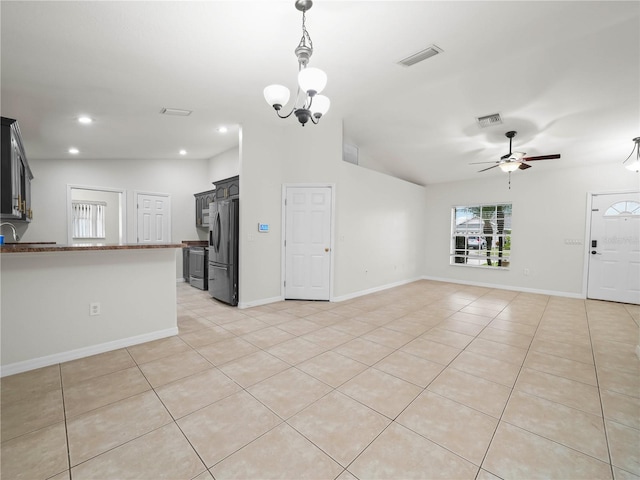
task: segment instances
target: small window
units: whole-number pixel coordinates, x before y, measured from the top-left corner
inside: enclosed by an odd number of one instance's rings
[[[106,235],[105,221],[106,217],[106,202],[83,201],[73,201],[72,206],[73,238],[78,239],[104,239]]]
[[[462,206],[452,207],[452,230],[450,256],[450,264],[479,267],[494,267],[505,268],[509,266],[511,252],[512,218],[512,204],[490,204],[488,205]]]
[[[621,201],[623,202],[618,202],[609,207],[606,211],[604,216],[610,216],[625,215],[636,216],[640,215],[640,203],[633,201]]]

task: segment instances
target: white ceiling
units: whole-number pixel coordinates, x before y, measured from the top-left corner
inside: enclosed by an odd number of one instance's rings
[[[502,174],[498,168],[479,174],[480,166],[467,163],[496,160],[509,151],[505,131],[518,130],[513,149],[532,155],[562,153],[562,159],[534,163],[536,171],[625,160],[640,132],[640,2],[584,1],[316,1],[306,17],[315,52],[309,64],[326,70],[329,80],[325,93],[333,101],[328,115],[343,119],[346,139],[357,145],[368,166],[422,185]],[[80,159],[178,159],[178,149],[187,149],[187,158],[206,159],[237,145],[237,127],[249,118],[272,123],[280,122],[261,94],[267,84],[280,83],[294,89],[297,64],[293,51],[301,38],[301,14],[294,7],[294,1],[81,1],[1,1],[1,115],[19,120],[29,159],[67,158],[70,145],[80,149]],[[434,43],[445,52],[413,67],[400,67],[396,62]],[[474,119],[499,112],[505,123],[481,130]],[[194,110],[190,117],[160,116],[161,107]],[[83,113],[95,118],[93,125],[83,126],[75,120]],[[232,127],[226,136],[215,131],[220,124]]]

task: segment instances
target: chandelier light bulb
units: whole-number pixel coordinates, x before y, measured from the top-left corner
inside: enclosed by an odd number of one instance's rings
[[[315,118],[319,118],[323,115],[326,114],[330,107],[330,99],[323,95],[315,95],[313,98],[311,108],[312,113]]]
[[[267,86],[264,90],[264,95],[265,99],[269,105],[278,110],[288,103],[290,96],[290,92],[288,88],[284,86],[275,84]]]
[[[317,68],[312,67],[306,68],[300,71],[298,75],[298,82],[301,90],[305,92],[312,97],[322,91],[325,87],[327,83],[327,76],[325,72]]]
[[[640,172],[640,161],[636,160],[625,166],[629,171]]]

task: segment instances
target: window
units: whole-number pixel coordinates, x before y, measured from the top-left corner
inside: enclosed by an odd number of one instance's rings
[[[104,239],[106,235],[105,223],[107,202],[83,201],[72,201],[72,214],[73,238],[82,239]]]
[[[640,203],[633,201],[621,201],[623,202],[618,202],[609,207],[605,212],[605,216],[629,215],[634,216],[640,215]]]
[[[462,206],[452,207],[452,232],[450,254],[450,264],[480,267],[505,268],[509,266],[511,250],[512,220],[512,204],[492,204],[488,205]]]

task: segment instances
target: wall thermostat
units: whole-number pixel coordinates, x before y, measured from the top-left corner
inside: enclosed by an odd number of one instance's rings
[[[259,223],[258,224],[258,231],[262,233],[268,233],[269,231],[269,224]]]

